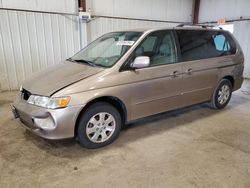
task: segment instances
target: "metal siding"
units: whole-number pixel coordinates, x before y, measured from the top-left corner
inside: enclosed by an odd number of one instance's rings
[[[171,23],[158,22],[148,21],[130,20],[126,20],[110,18],[98,18],[88,23],[89,42],[90,41],[92,41],[104,34],[109,32],[122,30],[140,28],[161,27],[172,27],[176,25],[177,24]]]
[[[201,0],[200,4],[199,21],[200,22],[207,22],[216,21],[220,18],[226,18],[226,20],[237,19],[238,19],[242,16],[244,18],[249,18],[250,16],[250,1],[248,0],[219,0],[221,1],[215,0]]]
[[[182,22],[191,22],[192,20],[193,0],[148,0],[109,0],[87,0],[87,11],[90,7],[92,14],[96,15],[109,16],[123,17],[134,18],[147,19],[156,20],[156,19],[160,20],[164,20]]]
[[[31,10],[36,11],[56,12],[61,13],[77,14],[78,10],[78,1],[76,0],[0,0],[0,7],[4,8],[15,9]]]
[[[71,56],[80,49],[79,18],[76,16],[42,13],[27,12],[21,11],[0,10],[0,90],[9,90],[18,89],[23,80],[30,76],[33,73],[44,69],[47,67],[57,63]]]
[[[234,34],[236,38],[240,44],[244,53],[245,59],[244,77],[249,78],[250,78],[250,21],[243,21],[239,22],[235,22],[234,25]]]
[[[121,17],[142,19],[170,21],[183,22],[191,22],[192,20],[193,0],[178,0],[174,1],[170,0],[122,0],[124,1],[116,0],[86,0],[87,10],[91,9],[91,14],[96,15],[104,16]],[[88,41],[92,41],[103,34],[108,32],[120,30],[137,28],[154,27],[165,27],[177,25],[173,23],[156,22],[152,21],[130,20],[111,18],[98,18],[88,23]]]
[[[17,86],[17,81],[16,68],[15,64],[12,40],[11,38],[10,31],[9,16],[7,11],[0,11],[0,19],[1,17],[0,28],[2,41],[2,45],[1,45],[4,56],[3,55],[4,60],[0,62],[2,64],[3,62],[5,67],[6,65],[6,72],[1,72],[5,70],[1,69],[0,71],[1,71],[0,75],[5,78],[1,78],[1,80],[9,80],[9,87],[7,88],[11,88],[15,87],[16,84]],[[2,88],[5,84],[6,83],[1,83]]]

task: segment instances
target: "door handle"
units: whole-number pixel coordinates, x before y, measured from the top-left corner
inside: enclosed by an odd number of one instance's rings
[[[178,76],[180,72],[179,71],[175,71],[171,74],[171,78],[175,78],[178,77]]]
[[[185,73],[189,75],[191,75],[193,73],[193,69],[191,68],[189,68]]]

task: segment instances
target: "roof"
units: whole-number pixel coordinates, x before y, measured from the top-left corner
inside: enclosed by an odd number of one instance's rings
[[[201,25],[189,25],[185,26],[185,25],[183,26],[167,27],[159,27],[143,28],[137,28],[133,29],[123,30],[121,31],[139,32],[149,32],[161,30],[172,30],[170,29],[177,30],[205,30],[212,31],[219,30],[221,31],[222,29],[214,27],[209,26],[205,27],[206,26],[202,27]]]

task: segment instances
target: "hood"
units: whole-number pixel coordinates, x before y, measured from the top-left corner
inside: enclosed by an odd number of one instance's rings
[[[103,68],[97,67],[92,67],[88,65],[71,62],[65,61],[67,62],[60,63],[35,74],[30,78],[23,83],[23,88],[33,94],[48,96],[49,96],[61,89],[76,82],[93,75],[103,70]]]

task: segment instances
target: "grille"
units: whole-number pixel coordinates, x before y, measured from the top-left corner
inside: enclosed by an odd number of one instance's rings
[[[24,89],[22,91],[23,95],[23,99],[26,100],[28,100],[31,94],[30,92]]]

